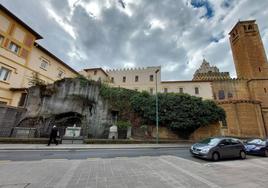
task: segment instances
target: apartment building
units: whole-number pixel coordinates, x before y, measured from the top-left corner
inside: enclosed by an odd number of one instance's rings
[[[14,106],[23,106],[26,98],[27,88],[33,85],[32,80],[37,79],[44,83],[51,83],[59,79],[66,77],[74,77],[79,74],[73,69],[36,42],[43,37],[35,31],[2,5],[0,3],[0,104],[4,104]]]

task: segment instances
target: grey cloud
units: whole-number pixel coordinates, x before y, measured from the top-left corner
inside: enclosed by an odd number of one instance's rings
[[[166,80],[187,79],[191,79],[194,72],[201,62],[203,54],[211,63],[219,66],[222,71],[229,71],[234,75],[234,67],[228,39],[228,32],[239,18],[243,19],[256,18],[260,27],[262,35],[264,35],[264,30],[268,29],[268,25],[266,21],[268,4],[266,1],[257,2],[248,0],[219,0],[215,1],[209,0],[215,14],[209,19],[204,18],[200,19],[203,13],[199,10],[194,8],[189,4],[189,0],[147,0],[135,1],[125,0],[127,9],[123,9],[117,0],[81,0],[70,8],[67,0],[51,0],[47,1],[25,0],[24,1],[18,0],[0,0],[8,8],[45,37],[41,42],[46,47],[77,70],[89,67],[101,67],[119,68],[123,67],[125,63],[132,63],[139,67],[144,66],[163,65],[162,79]],[[73,28],[77,38],[73,39],[55,20],[48,15],[44,2],[49,3],[54,12]],[[95,2],[103,6],[108,1],[112,4],[109,8],[104,6],[101,9],[101,18],[94,18],[81,3]],[[150,22],[153,19],[157,19],[164,23],[165,28],[153,28]],[[132,11],[132,17],[123,12],[128,10]],[[267,39],[264,45],[268,46]],[[70,53],[76,54],[71,57]]]

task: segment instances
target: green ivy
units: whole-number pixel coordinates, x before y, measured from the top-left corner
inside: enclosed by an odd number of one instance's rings
[[[187,94],[165,93],[158,93],[159,109],[159,123],[161,126],[165,126],[169,128],[178,134],[183,137],[188,138],[190,134],[200,127],[208,125],[225,119],[225,111],[220,107],[216,105],[214,101],[208,100],[203,100],[198,97],[191,96]],[[135,112],[143,119],[143,123],[149,125],[155,125],[156,113],[156,95],[151,95],[147,92],[138,92],[122,88],[112,88],[106,85],[102,85],[100,93],[103,97],[109,101],[111,108],[119,110],[120,113],[131,113]]]

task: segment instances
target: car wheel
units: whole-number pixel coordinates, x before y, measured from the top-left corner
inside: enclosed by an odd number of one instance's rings
[[[220,158],[219,153],[215,152],[212,154],[212,160],[214,161],[218,161]]]
[[[265,150],[264,152],[264,156],[267,157],[268,157],[268,150]]]
[[[240,151],[240,158],[242,159],[246,159],[246,155],[245,151]]]

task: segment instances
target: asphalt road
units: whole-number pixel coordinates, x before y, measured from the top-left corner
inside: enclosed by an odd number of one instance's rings
[[[77,159],[102,158],[128,157],[156,156],[163,156],[167,155],[171,156],[175,156],[194,161],[204,163],[208,162],[208,161],[197,158],[191,156],[188,149],[184,148],[157,148],[159,149],[151,148],[144,148],[140,149],[100,149],[78,150],[65,150],[57,151],[53,150],[49,151],[49,150],[45,151],[39,150],[32,150],[24,151],[26,150],[16,151],[0,151],[0,160],[23,161],[30,161],[48,159],[66,159],[70,160]],[[255,158],[255,156],[247,156],[248,159]]]

